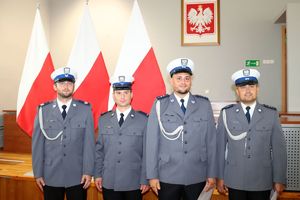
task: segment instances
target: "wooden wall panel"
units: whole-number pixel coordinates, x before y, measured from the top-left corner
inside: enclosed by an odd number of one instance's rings
[[[20,129],[16,122],[16,112],[14,111],[8,111],[4,110],[3,118],[4,132],[4,143],[3,147],[4,151],[8,152],[21,153],[31,153],[31,137],[27,135],[27,134]]]

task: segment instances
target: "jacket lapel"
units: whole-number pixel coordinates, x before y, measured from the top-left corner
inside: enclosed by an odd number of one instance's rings
[[[123,125],[119,128],[124,129],[131,124],[132,124],[133,119],[135,116],[135,112],[132,108],[125,120],[123,124]]]
[[[176,114],[182,119],[184,118],[184,114],[180,107],[180,106],[174,94],[175,93],[172,93],[169,98],[169,100],[170,102],[166,111],[169,112],[173,112],[168,114],[176,113],[174,114]]]
[[[246,117],[242,107],[241,104],[242,103],[238,103],[236,106],[235,111],[237,113],[236,117],[237,115],[237,120],[240,121],[243,126],[244,127],[248,127],[249,125],[249,124]]]
[[[112,126],[115,130],[115,132],[118,132],[120,128],[119,125],[117,115],[115,110],[113,111],[112,111],[110,115],[110,119]]]
[[[196,104],[196,99],[190,92],[190,94],[186,110],[185,117],[188,116],[189,116],[199,108]]]
[[[70,107],[67,113],[66,117],[64,121],[65,122],[69,120],[76,115],[78,104],[79,103],[73,100],[72,101],[70,105]]]
[[[250,123],[250,125],[251,127],[255,125],[258,121],[262,119],[262,113],[261,113],[263,110],[262,106],[258,103],[257,103],[252,117]]]
[[[63,123],[64,119],[63,121],[62,115],[58,106],[57,101],[58,100],[54,100],[52,103],[52,106],[51,115],[55,118],[60,122]]]

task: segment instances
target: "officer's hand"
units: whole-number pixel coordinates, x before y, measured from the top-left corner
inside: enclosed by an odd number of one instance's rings
[[[217,182],[217,189],[219,193],[224,195],[228,192],[228,188],[225,186],[224,181],[223,179],[218,179]]]
[[[83,175],[81,180],[81,184],[85,184],[83,186],[84,189],[87,189],[89,186],[91,182],[91,176],[89,175]]]
[[[96,178],[95,180],[95,184],[97,188],[101,193],[102,189],[102,178]]]
[[[207,177],[206,184],[203,190],[206,192],[209,191],[209,190],[214,188],[215,186],[216,181],[215,180],[214,178],[208,178]]]
[[[150,188],[150,186],[148,185],[143,185],[143,183],[140,187],[141,193],[142,194],[146,193]]]
[[[149,180],[150,186],[153,192],[157,195],[158,195],[158,190],[162,189],[160,187],[159,179],[151,179]]]
[[[39,177],[41,178],[36,178],[36,182],[41,191],[43,191],[43,186],[45,186],[45,183],[43,177]]]
[[[280,183],[275,183],[274,185],[274,189],[278,194],[279,195],[282,193],[285,188],[285,185]]]

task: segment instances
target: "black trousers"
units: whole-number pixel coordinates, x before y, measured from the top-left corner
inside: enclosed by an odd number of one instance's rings
[[[184,185],[172,184],[160,182],[161,189],[158,192],[158,194],[159,200],[197,200],[197,199],[205,186],[206,182],[196,183],[198,184]]]
[[[231,188],[228,188],[229,196],[229,200],[269,200],[270,198],[270,190],[262,191],[249,191],[239,190]]]
[[[87,198],[87,190],[83,188],[83,187],[82,183],[81,185],[78,185],[66,188],[64,187],[54,187],[45,185],[43,188],[44,192],[44,200],[64,200],[64,197],[66,193],[67,200],[86,200]]]
[[[102,188],[103,194],[103,199],[106,200],[142,200],[142,195],[140,190],[124,191],[115,191],[112,189],[110,189]]]

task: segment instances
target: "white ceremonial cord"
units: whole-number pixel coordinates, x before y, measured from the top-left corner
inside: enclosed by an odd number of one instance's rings
[[[161,130],[162,135],[167,139],[170,140],[175,140],[179,138],[181,135],[182,139],[182,143],[183,141],[183,125],[176,127],[178,128],[173,131],[174,132],[169,132],[165,131],[165,130],[161,122],[160,117],[160,101],[158,100],[156,104],[156,109],[157,115],[159,126]],[[172,138],[172,136],[176,136],[174,135],[179,134],[174,138]]]
[[[229,130],[227,124],[226,116],[226,112],[224,108],[223,111],[223,120],[225,128],[230,138],[234,140],[240,140],[246,137],[247,136],[247,132],[244,132],[238,135],[233,135]]]
[[[46,139],[53,141],[57,139],[58,137],[62,135],[63,131],[60,131],[57,135],[57,136],[52,138],[48,136],[44,129],[43,124],[43,118],[42,111],[42,107],[40,107],[39,110],[39,118],[40,128],[42,132]]]

